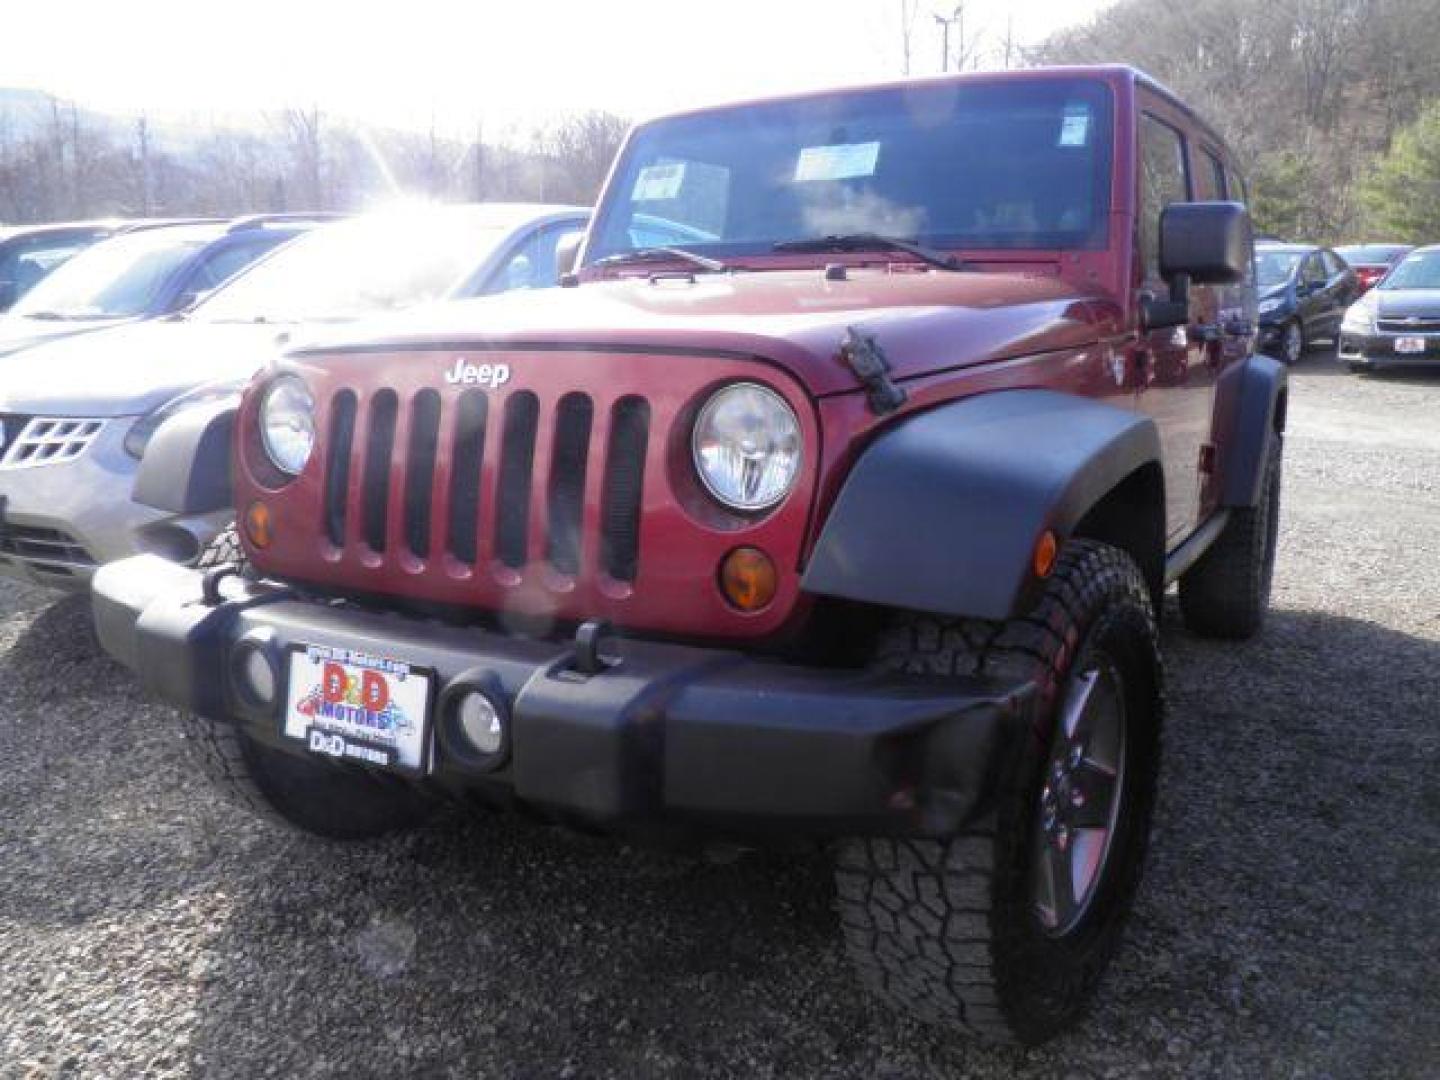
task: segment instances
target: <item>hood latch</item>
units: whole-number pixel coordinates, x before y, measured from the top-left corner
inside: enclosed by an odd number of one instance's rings
[[[907,393],[890,378],[891,367],[876,338],[851,326],[846,329],[846,337],[840,348],[840,357],[864,385],[870,410],[879,417],[898,410],[907,400]]]

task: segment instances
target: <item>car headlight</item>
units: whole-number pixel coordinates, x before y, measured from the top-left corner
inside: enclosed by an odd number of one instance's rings
[[[247,380],[227,380],[202,385],[172,398],[136,421],[127,433],[123,441],[124,450],[138,460],[142,457],[155,432],[165,423],[185,410],[202,405],[229,402],[237,405]]]
[[[742,511],[756,511],[772,507],[784,498],[793,485],[801,464],[802,440],[798,417],[777,392],[756,383],[737,383],[717,391],[704,405],[695,423],[692,438],[692,451],[696,470],[709,493],[726,507]]]
[[[1373,308],[1367,303],[1361,302],[1353,305],[1347,310],[1342,322],[1342,332],[1363,335],[1373,334],[1375,330],[1375,316]]]
[[[1260,301],[1258,308],[1258,312],[1262,315],[1273,313],[1281,307],[1284,302],[1283,298],[1276,297]]]
[[[314,400],[304,382],[295,375],[280,375],[265,389],[259,411],[259,425],[264,449],[271,462],[284,473],[294,476],[301,472],[310,458],[315,442]]]

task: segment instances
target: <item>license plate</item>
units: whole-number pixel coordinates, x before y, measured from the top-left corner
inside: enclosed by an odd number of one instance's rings
[[[1422,337],[1410,337],[1402,336],[1395,339],[1394,349],[1399,354],[1414,354],[1426,352],[1426,339]]]
[[[347,649],[313,645],[297,645],[290,651],[283,735],[301,742],[314,753],[418,776],[427,773],[430,763],[429,716],[433,678],[429,672],[400,661]]]

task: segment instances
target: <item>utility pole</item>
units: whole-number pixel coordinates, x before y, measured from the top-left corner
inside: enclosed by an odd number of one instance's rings
[[[140,175],[141,217],[151,216],[151,194],[149,138],[147,118],[142,114],[137,121],[137,139],[139,155]]]

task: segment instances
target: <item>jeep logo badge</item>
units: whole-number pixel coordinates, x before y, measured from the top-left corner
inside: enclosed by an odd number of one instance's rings
[[[511,370],[508,364],[500,363],[485,363],[477,365],[470,363],[464,356],[456,357],[453,367],[445,372],[445,381],[452,385],[477,385],[491,390],[498,389],[510,380]]]

